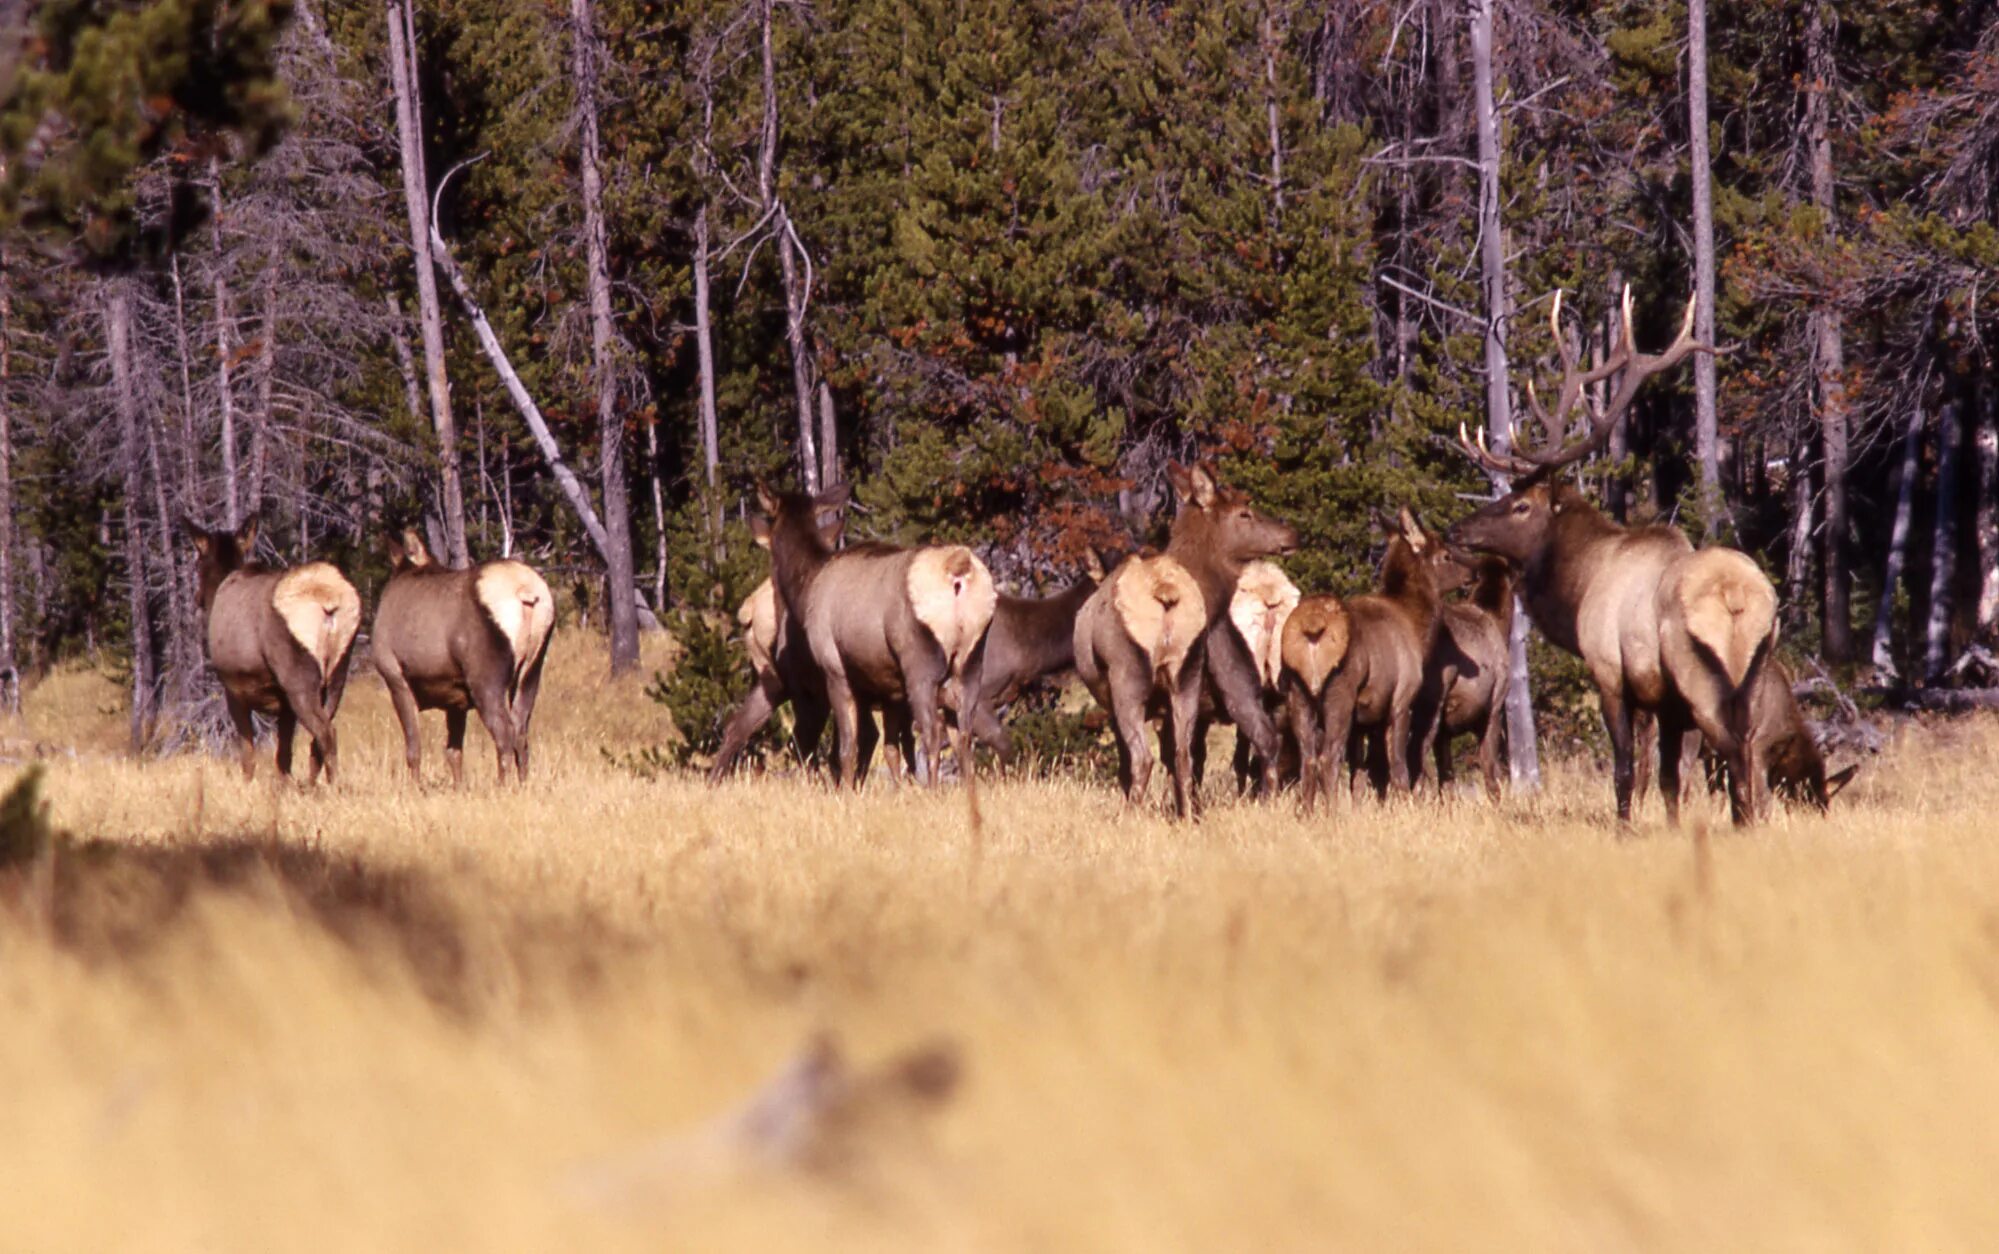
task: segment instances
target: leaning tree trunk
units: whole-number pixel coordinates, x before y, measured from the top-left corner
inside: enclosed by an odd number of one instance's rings
[[[148,573],[142,525],[145,491],[143,465],[145,441],[140,426],[131,355],[131,296],[116,280],[106,299],[105,315],[107,337],[121,441],[123,488],[124,556],[128,574],[132,659],[131,750],[140,753],[149,741],[156,712],[156,690],[154,666],[154,640],[148,592]]]
[[[1693,242],[1695,269],[1695,336],[1703,345],[1716,343],[1714,231],[1709,136],[1706,0],[1688,0],[1688,99],[1689,157],[1693,207]],[[1718,431],[1716,358],[1710,352],[1695,355],[1696,438],[1702,525],[1710,541],[1721,533],[1725,507],[1721,489],[1720,443]]]
[[[695,221],[695,253],[693,271],[696,343],[699,380],[699,421],[704,473],[709,502],[710,545],[719,560],[722,530],[722,506],[718,475],[719,457],[714,358],[712,340],[709,281],[710,245],[707,206],[705,202],[697,211]]]
[[[1925,636],[1924,671],[1926,682],[1935,683],[1941,679],[1947,663],[1953,603],[1953,583],[1957,567],[1957,482],[1961,465],[1962,406],[1957,396],[1947,396],[1938,411],[1938,451],[1930,594]]]
[[[1897,675],[1892,646],[1892,619],[1895,593],[1905,566],[1908,541],[1912,528],[1914,489],[1919,470],[1921,435],[1924,425],[1924,414],[1920,403],[1912,406],[1903,436],[1901,454],[1895,473],[1897,483],[1895,512],[1892,520],[1881,588],[1877,601],[1870,660],[1880,682],[1885,682]]]
[[[1849,440],[1842,318],[1828,299],[1812,312],[1813,334],[1824,487],[1822,646],[1827,659],[1838,663],[1850,659],[1852,652],[1849,569],[1846,555]],[[1835,68],[1830,6],[1822,2],[1810,5],[1806,29],[1806,107],[1812,201],[1819,214],[1821,238],[1828,247],[1833,243],[1836,205],[1830,122],[1830,96]]]
[[[0,712],[16,714],[20,712],[20,684],[15,642],[14,524],[13,455],[10,403],[12,369],[11,298],[8,282],[7,259],[4,249],[0,249]]]
[[[603,213],[596,89],[596,45],[590,0],[572,0],[572,60],[581,126],[580,156],[582,197],[585,223],[587,276],[592,330],[592,361],[599,430],[603,521],[607,536],[607,591],[611,673],[615,676],[630,672],[638,665],[638,635],[634,570],[625,464],[623,424],[616,405],[615,345],[605,217]]]
[[[1481,264],[1486,310],[1485,347],[1489,430],[1492,446],[1503,451],[1511,449],[1513,439],[1505,330],[1510,311],[1506,287],[1505,252],[1500,215],[1500,143],[1493,85],[1493,0],[1474,0],[1470,45],[1474,64],[1477,143],[1479,151]],[[1539,788],[1540,776],[1526,650],[1529,621],[1522,607],[1517,604],[1510,646],[1510,675],[1506,703],[1509,766],[1514,787],[1524,790]]]
[[[773,0],[761,0],[762,129],[760,138],[758,168],[760,199],[774,235],[782,273],[786,311],[786,337],[791,359],[797,420],[797,455],[805,491],[815,494],[821,490],[820,459],[814,427],[812,366],[807,346],[805,320],[809,296],[809,282],[799,269],[804,255],[794,247],[795,237],[786,208],[776,194],[776,170],[779,118],[773,44]]]
[[[451,412],[441,312],[432,265],[430,207],[427,194],[420,107],[415,80],[414,28],[410,13],[401,0],[388,0],[389,60],[395,97],[405,202],[417,283],[419,316],[432,421],[438,444],[444,537],[450,565],[461,568],[469,565],[455,422]]]

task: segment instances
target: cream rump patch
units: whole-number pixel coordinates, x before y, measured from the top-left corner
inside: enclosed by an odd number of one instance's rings
[[[1131,557],[1114,575],[1112,605],[1125,632],[1146,654],[1154,675],[1163,670],[1170,681],[1177,679],[1190,651],[1207,624],[1207,609],[1199,586],[1183,565],[1168,555]]]
[[[762,676],[773,669],[778,626],[774,582],[766,578],[742,603],[737,613],[737,620],[744,630],[744,641],[754,672]]]
[[[1282,630],[1281,655],[1283,667],[1296,674],[1312,696],[1320,695],[1329,677],[1343,664],[1348,652],[1351,636],[1351,622],[1346,608],[1338,598],[1326,594],[1302,599],[1287,618]]]
[[[360,597],[351,583],[329,562],[313,562],[291,569],[279,578],[272,591],[272,606],[286,626],[287,632],[318,664],[323,682],[350,647],[357,633],[361,615]]]
[[[1686,560],[1674,592],[1689,635],[1702,644],[1718,659],[1731,685],[1739,689],[1746,680],[1759,648],[1773,633],[1777,610],[1777,596],[1766,575],[1745,555],[1733,549],[1715,548],[1699,551]]]
[[[1277,566],[1267,561],[1253,561],[1239,575],[1229,609],[1230,619],[1255,661],[1261,681],[1266,688],[1275,689],[1280,678],[1282,665],[1281,646],[1284,623],[1300,601],[1300,591]]]
[[[482,564],[475,579],[475,596],[487,615],[507,639],[513,654],[513,683],[517,685],[528,667],[542,653],[554,625],[554,602],[544,579],[528,565],[509,558]]]
[[[945,653],[951,672],[959,671],[986,632],[996,608],[997,592],[988,568],[971,550],[962,546],[942,546],[920,549],[911,556],[904,583],[916,618],[931,632]]]

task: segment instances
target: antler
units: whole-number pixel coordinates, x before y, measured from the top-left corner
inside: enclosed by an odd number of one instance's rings
[[[1669,369],[1693,352],[1715,352],[1714,347],[1693,340],[1695,305],[1690,298],[1678,334],[1668,348],[1654,355],[1637,352],[1633,336],[1632,293],[1628,283],[1622,291],[1619,341],[1601,365],[1583,372],[1576,353],[1561,327],[1562,294],[1557,292],[1550,311],[1550,326],[1563,369],[1553,412],[1543,408],[1531,378],[1526,387],[1527,404],[1546,434],[1542,449],[1499,455],[1486,448],[1482,434],[1475,448],[1460,427],[1460,445],[1467,455],[1489,472],[1514,476],[1563,467],[1599,451],[1607,441],[1618,417],[1627,409],[1646,380]],[[1617,375],[1617,385],[1610,399],[1600,407],[1589,402],[1587,388]],[[1579,425],[1570,416],[1580,405],[1587,410],[1587,434],[1571,443]]]

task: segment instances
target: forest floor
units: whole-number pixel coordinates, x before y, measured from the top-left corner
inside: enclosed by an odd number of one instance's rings
[[[1999,720],[1914,727],[1867,765],[1829,818],[1791,813],[1742,836],[1702,797],[1688,831],[1666,831],[1654,797],[1629,835],[1612,826],[1608,780],[1578,765],[1534,799],[1350,806],[1318,818],[1219,798],[1198,827],[1124,809],[1108,788],[1061,783],[986,783],[975,841],[963,792],[874,787],[851,797],[793,779],[640,779],[603,755],[661,739],[661,717],[637,685],[602,681],[602,656],[570,636],[552,661],[527,789],[497,788],[484,732],[472,732],[466,792],[442,787],[441,726],[430,716],[426,787],[408,782],[386,696],[359,676],[340,720],[345,776],[330,791],[245,783],[230,762],[193,756],[139,763],[118,756],[119,694],[107,678],[70,670],[42,682],[0,752],[41,748],[54,849],[0,872],[0,1243],[11,1249],[448,1250],[895,1248],[1970,1249],[1999,1228]],[[955,1049],[963,1081],[935,1108],[850,1106],[804,1162],[728,1121],[820,1031],[862,1066],[930,1041]]]

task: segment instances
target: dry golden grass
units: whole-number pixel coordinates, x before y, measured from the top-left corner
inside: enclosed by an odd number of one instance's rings
[[[488,743],[474,732],[467,793],[410,786],[380,687],[358,680],[341,720],[347,775],[336,791],[282,789],[197,758],[137,764],[98,751],[51,762],[46,789],[57,825],[166,860],[248,836],[416,878],[416,900],[331,931],[273,883],[205,892],[120,939],[51,931],[26,872],[0,893],[0,1074],[0,1233],[16,1249],[1128,1248],[1943,1249],[1981,1245],[1999,1225],[1999,944],[1999,726],[1988,720],[1917,733],[1865,769],[1830,820],[1793,815],[1740,836],[1702,799],[1711,840],[1663,830],[1654,803],[1631,838],[1610,827],[1607,780],[1567,770],[1535,801],[1346,807],[1308,824],[1288,810],[1220,803],[1199,827],[1123,811],[1109,791],[1058,784],[988,784],[983,842],[971,840],[962,796],[876,788],[852,798],[793,780],[642,782],[605,763],[598,748],[659,740],[659,717],[633,686],[602,683],[600,656],[570,638],[551,669],[529,789],[497,789]],[[968,1081],[930,1130],[884,1139],[859,1178],[833,1182],[734,1163],[689,1141],[642,1195],[608,1207],[577,1195],[580,1174],[731,1110],[816,1029],[835,1029],[864,1060],[940,1034],[960,1043]],[[98,750],[118,739],[104,691],[73,677],[39,691],[32,740],[58,728]],[[125,880],[97,908],[133,911]]]

